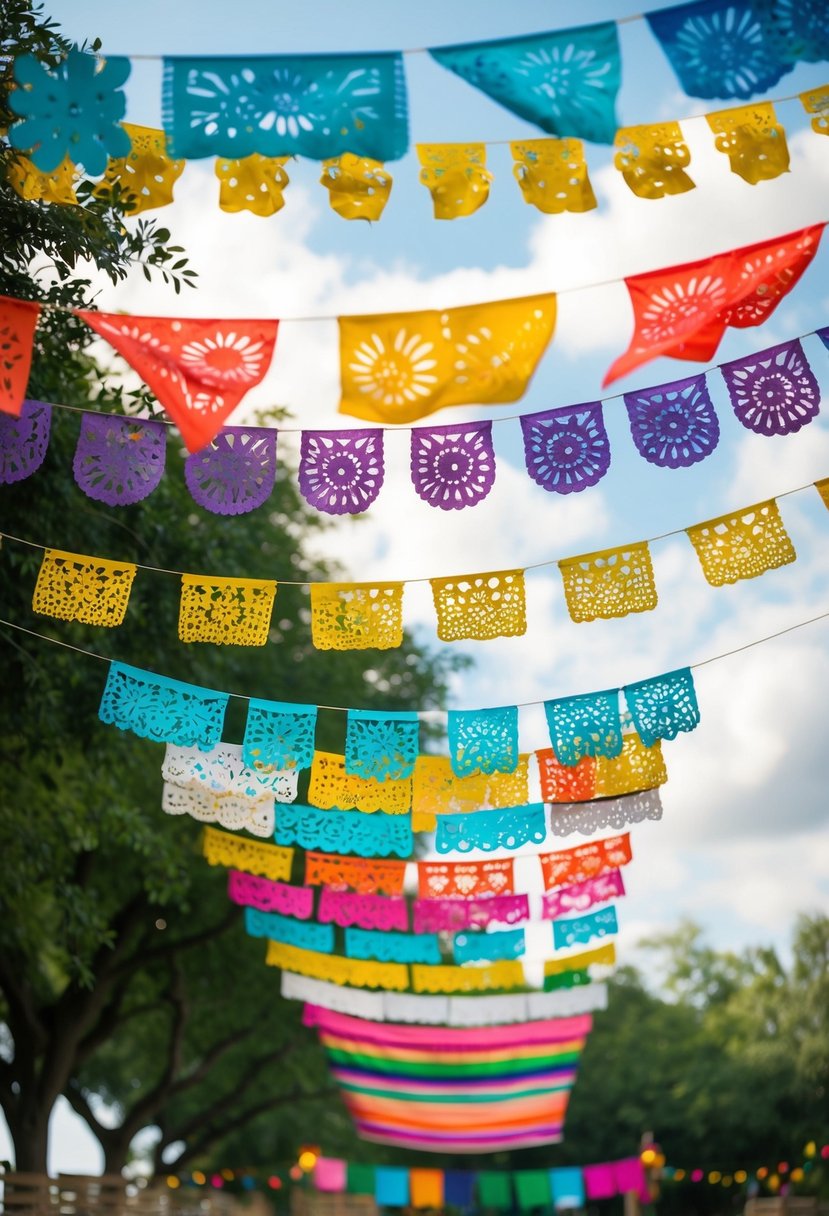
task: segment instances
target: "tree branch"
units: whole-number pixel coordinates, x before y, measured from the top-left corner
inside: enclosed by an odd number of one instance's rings
[[[178,1168],[204,1153],[226,1135],[243,1127],[261,1114],[267,1113],[290,1103],[301,1103],[319,1100],[338,1093],[337,1087],[331,1087],[309,1094],[297,1091],[277,1097],[270,1097],[256,1103],[229,1119],[225,1114],[219,1123],[205,1127],[201,1135],[187,1145],[173,1163],[164,1163],[164,1168]],[[180,1134],[169,1138],[167,1134],[156,1144],[153,1158],[154,1168],[158,1170],[161,1160],[161,1152],[172,1143],[181,1138]]]
[[[92,1109],[78,1082],[72,1078],[64,1091],[64,1095],[73,1109],[84,1121],[103,1147],[109,1131],[99,1122]]]
[[[219,922],[189,937],[170,940],[162,946],[151,949],[125,960],[113,969],[113,974],[118,975],[131,972],[160,960],[164,960],[174,955],[217,938],[238,921],[242,913],[242,909],[233,905],[227,915]]]

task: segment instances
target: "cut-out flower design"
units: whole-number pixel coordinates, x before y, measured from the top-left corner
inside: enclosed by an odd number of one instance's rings
[[[204,384],[217,387],[246,385],[259,382],[265,369],[266,354],[262,341],[256,341],[246,334],[217,330],[214,336],[187,342],[182,347],[180,357],[183,371]],[[268,361],[270,361],[270,352],[266,352]]]
[[[300,489],[306,501],[318,509],[333,515],[357,514],[367,509],[375,500],[382,486],[384,477],[383,438],[382,431],[364,430],[348,432],[316,433],[302,432],[299,478]]]
[[[653,465],[670,468],[687,467],[702,460],[715,449],[719,440],[719,424],[703,375],[625,395],[633,440],[640,454]]]
[[[121,87],[131,72],[128,58],[115,57],[104,60],[73,47],[53,71],[31,54],[20,56],[15,62],[15,80],[18,87],[10,95],[9,104],[22,120],[11,127],[9,137],[13,146],[26,153],[38,169],[45,173],[53,172],[67,156],[92,176],[104,174],[109,158],[122,158],[129,155],[132,146],[129,136],[120,124],[126,110],[126,97]]]
[[[420,333],[411,333],[401,326],[389,343],[378,332],[359,344],[353,354],[349,369],[358,391],[384,406],[406,406],[419,401],[426,401],[436,389],[439,377],[434,373],[438,363],[434,355],[434,344],[422,337]]]

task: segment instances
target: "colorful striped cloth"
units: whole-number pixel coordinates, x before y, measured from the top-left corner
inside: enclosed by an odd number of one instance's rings
[[[482,1153],[561,1141],[564,1119],[582,1048],[593,1023],[590,1014],[494,1027],[417,1026],[374,1022],[306,1004],[303,1021],[317,1029],[329,1063],[361,1139],[416,1149],[448,1153]]]

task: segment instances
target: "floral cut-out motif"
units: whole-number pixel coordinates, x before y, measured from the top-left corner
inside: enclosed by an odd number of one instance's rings
[[[562,494],[577,492],[598,483],[608,470],[611,461],[610,446],[604,423],[601,402],[595,402],[522,416],[521,421],[527,470],[531,478],[545,490]]]
[[[526,609],[524,573],[521,569],[473,575],[430,580],[437,617],[437,635],[443,641],[470,639],[486,640],[499,637],[520,636],[526,632]]]
[[[36,401],[27,401],[22,402],[21,413],[17,416],[0,413],[0,484],[11,484],[26,479],[39,469],[45,459],[50,437],[52,409],[50,405]]]
[[[720,434],[719,423],[704,374],[624,395],[633,440],[641,455],[655,466],[672,468],[689,467],[710,455],[718,445]]]
[[[497,771],[509,773],[514,771],[518,763],[518,709],[514,706],[496,709],[475,711],[460,711],[450,710],[448,716],[448,733],[450,756],[453,770],[457,776],[462,777],[493,773]]]
[[[450,405],[512,402],[521,397],[552,335],[556,311],[554,295],[542,295],[445,310],[340,317],[341,412],[377,422],[408,423]]]
[[[32,605],[34,611],[57,619],[78,621],[85,624],[112,627],[120,625],[124,619],[136,570],[135,564],[116,562],[46,548],[35,588]]]
[[[432,506],[447,510],[457,510],[476,505],[488,495],[495,482],[495,455],[492,440],[492,422],[483,422],[454,427],[446,426],[429,429],[413,428],[411,440],[411,468],[413,484],[420,498]]]
[[[276,881],[289,879],[294,852],[291,848],[280,848],[206,827],[203,840],[203,855],[209,864],[229,867]]]
[[[657,597],[650,554],[647,541],[628,546],[561,560],[558,564],[562,577],[568,610],[572,620],[578,622],[626,616],[631,613],[651,610],[656,607]]]
[[[226,426],[200,451],[191,453],[185,463],[185,481],[194,501],[213,514],[229,516],[246,514],[265,504],[274,488],[276,471],[277,431],[271,429]]]
[[[188,643],[197,641],[237,645],[262,646],[267,643],[276,585],[273,581],[246,579],[225,579],[184,574],[182,580],[178,633],[181,640]]]
[[[411,777],[417,756],[419,744],[419,718],[414,712],[397,712],[364,711],[348,710],[344,767],[347,774],[361,778],[370,778],[381,781],[389,779],[398,780]]]
[[[271,157],[301,155],[318,161],[348,152],[384,161],[398,159],[407,148],[406,98],[401,54],[392,54],[263,56],[251,58],[176,57],[164,59],[163,120],[173,154],[187,158],[220,157],[243,158],[255,153]]]
[[[80,433],[73,460],[73,471],[76,483],[88,497],[111,506],[131,505],[145,499],[159,484],[165,467],[166,445],[166,428],[162,423],[145,419],[135,419],[85,413],[82,417]]]
[[[687,530],[687,534],[696,551],[706,580],[714,587],[757,576],[796,560],[795,550],[783,524],[776,501],[769,500],[734,513],[701,523]]]
[[[299,477],[300,491],[307,502],[316,509],[332,515],[360,514],[376,500],[384,481],[383,431],[367,429],[332,432],[302,432]]]
[[[723,364],[721,368],[736,416],[745,427],[759,434],[782,435],[795,433],[814,419],[820,410],[821,390],[806,358],[799,340],[792,340],[743,359]]]
[[[616,129],[615,102],[621,79],[621,63],[616,23],[610,22],[523,37],[431,49],[430,53],[438,62],[481,90],[508,109],[554,135],[579,138],[600,143],[611,143]]]
[[[401,645],[403,638],[402,611],[404,583],[358,584],[313,583],[311,587],[311,623],[313,644],[319,650],[388,649]]]

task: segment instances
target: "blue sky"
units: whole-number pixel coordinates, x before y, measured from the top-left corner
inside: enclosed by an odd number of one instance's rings
[[[312,162],[290,165],[285,209],[270,219],[221,213],[211,163],[191,163],[177,187],[177,203],[157,215],[187,249],[200,275],[200,290],[178,298],[159,285],[101,286],[101,307],[159,314],[285,317],[453,305],[549,290],[561,291],[556,335],[525,398],[515,406],[442,412],[433,421],[509,416],[600,397],[603,372],[628,343],[632,316],[623,284],[587,289],[586,285],[706,256],[829,218],[829,139],[812,133],[797,100],[778,105],[793,157],[787,176],[751,187],[730,173],[702,118],[684,124],[697,190],[657,202],[633,197],[612,165],[609,150],[588,144],[587,155],[599,209],[589,214],[545,217],[523,203],[504,143],[488,150],[494,178],[489,201],[474,217],[436,222],[413,154],[391,166],[395,187],[379,224],[347,223],[332,213]],[[823,692],[829,672],[825,623],[700,670],[696,679],[703,719],[698,731],[666,746],[665,820],[636,829],[628,899],[620,905],[621,958],[634,958],[637,938],[693,915],[718,946],[784,945],[795,911],[826,906],[829,847],[821,762]],[[340,523],[317,543],[341,561],[349,578],[411,578],[527,565],[668,532],[829,475],[829,435],[824,414],[794,437],[768,440],[745,431],[733,415],[720,376],[709,378],[723,433],[712,457],[689,470],[658,470],[635,452],[620,399],[604,410],[612,451],[612,467],[601,485],[565,500],[534,486],[524,470],[518,421],[494,426],[499,475],[486,503],[447,519],[416,499],[407,476],[407,434],[389,436],[387,484],[364,521]],[[527,637],[466,646],[477,664],[452,691],[455,707],[507,704],[615,686],[709,657],[829,609],[829,516],[814,491],[784,499],[780,507],[799,554],[795,564],[732,588],[709,589],[684,537],[652,547],[661,604],[647,616],[581,626],[569,621],[554,568],[529,579]],[[533,32],[572,24],[574,6],[564,3],[423,0],[417,5],[366,0],[358,6],[315,0],[292,4],[188,2],[115,5],[99,0],[54,0],[49,10],[70,37],[101,37],[104,52],[139,55],[396,49]],[[417,52],[406,57],[412,142],[508,140],[541,134]],[[300,427],[338,428],[336,328],[328,323],[283,325],[271,374],[249,401],[288,403]],[[684,95],[643,20],[621,26],[623,61],[620,125],[688,117],[729,104],[699,102]],[[763,328],[729,332],[718,351],[717,363],[829,324],[829,240],[824,246],[799,285]],[[151,57],[134,64],[127,121],[159,126],[160,63]],[[696,365],[661,360],[643,367],[612,391],[658,384],[701,369]],[[785,97],[829,80],[827,64],[800,67],[778,82],[773,96]],[[435,645],[433,617],[421,587],[407,592],[407,617]],[[588,0],[577,6],[580,23],[627,16],[621,5]],[[829,354],[812,338],[805,346],[821,385],[829,385]],[[545,745],[542,715],[527,713],[521,727],[525,747]]]

